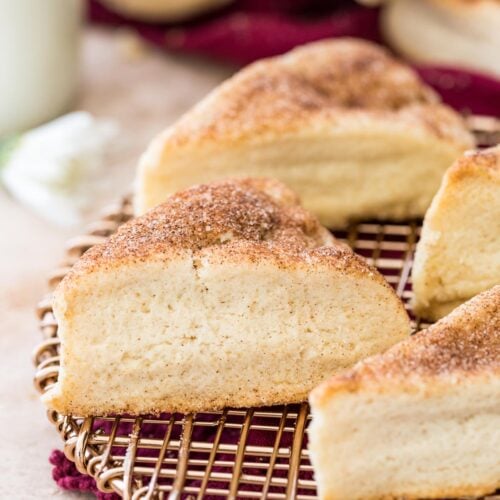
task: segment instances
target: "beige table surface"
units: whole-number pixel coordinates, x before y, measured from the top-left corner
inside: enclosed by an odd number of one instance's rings
[[[33,368],[30,361],[31,351],[40,338],[34,313],[35,305],[45,292],[45,278],[61,257],[65,240],[79,232],[82,228],[60,229],[40,219],[34,213],[14,202],[0,189],[0,499],[15,499],[75,498],[88,496],[61,492],[51,478],[51,467],[47,460],[51,450],[61,445],[59,437],[49,423],[32,384]],[[137,159],[152,136],[177,117],[220,81],[231,73],[231,69],[195,59],[170,56],[149,50],[135,58],[124,48],[123,37],[103,30],[93,29],[85,33],[83,47],[81,91],[77,108],[88,110],[98,116],[115,118],[121,125],[119,146],[104,175],[114,180],[108,196],[110,200],[129,189]]]

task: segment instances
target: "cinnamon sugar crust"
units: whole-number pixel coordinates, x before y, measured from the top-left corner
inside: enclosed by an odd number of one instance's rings
[[[225,82],[210,96],[191,111],[174,127],[175,133],[167,132],[168,142],[165,146],[176,147],[201,140],[218,141],[234,140],[252,134],[292,130],[309,122],[317,123],[323,120],[341,126],[344,115],[358,112],[376,116],[380,119],[398,119],[405,125],[424,129],[431,134],[454,142],[470,144],[470,139],[462,119],[447,106],[442,105],[436,93],[421,81],[417,74],[410,67],[394,58],[384,49],[372,43],[356,39],[345,38],[312,43],[295,49],[284,55],[259,61],[247,67]]]
[[[231,242],[260,243],[269,247],[277,245],[283,253],[294,254],[323,245],[333,243],[333,236],[324,228],[313,215],[303,209],[294,193],[279,182],[268,179],[246,179],[242,180],[230,180],[195,186],[172,196],[164,203],[144,215],[125,224],[106,244],[97,246],[85,254],[84,259],[89,262],[116,260],[127,258],[144,258],[150,255],[167,252],[173,249],[200,250],[207,247],[224,245]]]

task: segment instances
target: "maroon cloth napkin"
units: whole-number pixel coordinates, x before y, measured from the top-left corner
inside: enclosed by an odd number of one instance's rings
[[[105,494],[98,491],[95,481],[89,476],[79,473],[74,464],[65,457],[62,451],[54,450],[50,457],[50,462],[53,466],[53,478],[62,489],[94,493],[101,500],[114,500],[120,498],[115,494]],[[214,414],[197,414],[196,422],[210,423],[214,425],[195,425],[192,434],[192,441],[209,442],[214,442],[217,431],[218,416]],[[238,444],[240,437],[240,431],[235,424],[242,425],[243,415],[227,414],[226,423],[234,426],[226,425],[220,437],[220,444]],[[163,439],[167,431],[170,414],[161,415],[162,423],[142,423],[139,438]],[[276,436],[275,430],[253,429],[248,436],[247,445],[258,446],[274,447]],[[252,420],[252,426],[257,427],[274,426],[276,429],[280,422],[280,417],[270,417],[254,416]],[[159,454],[159,449],[145,448],[139,447],[135,459],[135,465],[141,465],[141,458],[157,458]],[[128,436],[132,431],[132,421],[121,421],[116,430],[116,436]],[[112,426],[110,421],[96,420],[93,425],[93,431],[101,430],[109,435]],[[290,432],[284,432],[279,443],[279,447],[291,447],[293,437]],[[244,472],[251,475],[265,477],[267,470],[260,467],[254,468],[247,466]],[[216,456],[219,463],[234,461],[234,454],[221,453]],[[179,440],[181,436],[181,428],[180,424],[175,424],[171,431],[171,440]],[[190,452],[190,458],[206,460],[207,456],[206,452]],[[218,465],[212,468],[214,474],[228,472],[227,465]],[[111,449],[114,456],[124,456],[125,448],[116,446]],[[245,491],[261,491],[259,486],[245,484],[240,487]],[[211,481],[210,487],[222,489],[227,487],[227,483]],[[285,469],[274,471],[274,477],[286,478],[288,472]],[[192,487],[199,487],[201,483],[199,480],[188,479],[186,484]],[[247,457],[244,461],[248,464],[253,461],[260,462],[260,457]],[[313,474],[309,472],[302,472],[301,478],[311,480]],[[168,458],[176,458],[177,454],[174,450],[170,450],[166,452]],[[162,484],[173,484],[171,479],[162,478],[157,481]],[[299,409],[299,405],[291,405],[288,412],[297,413]],[[180,422],[183,416],[175,414],[175,421]],[[287,459],[278,458],[277,463],[286,462]],[[149,477],[143,477],[145,485]],[[276,408],[277,412],[281,412],[281,408]],[[210,500],[210,494],[204,497]]]
[[[206,16],[194,22],[172,25],[154,25],[126,20],[102,7],[97,1],[91,1],[90,15],[91,21],[116,26],[125,25],[135,29],[142,37],[162,49],[204,55],[237,65],[243,65],[261,58],[283,53],[298,45],[324,38],[346,36],[361,37],[379,42],[379,34],[377,26],[377,9],[337,7],[335,11],[328,10],[324,15],[301,16],[286,9],[249,9],[243,1],[236,2],[233,8],[223,11],[217,15]],[[297,3],[290,0],[281,4],[290,4]],[[342,5],[347,2],[336,2]]]
[[[257,59],[282,53],[300,44],[328,37],[353,36],[381,42],[378,26],[378,10],[356,6],[353,2],[340,0],[236,0],[233,5],[193,21],[176,25],[142,23],[127,19],[108,10],[96,0],[89,0],[89,16],[91,21],[116,27],[125,25],[134,29],[147,41],[165,50],[203,55],[241,66]],[[488,76],[458,69],[434,67],[417,67],[419,74],[426,82],[436,89],[445,101],[459,111],[500,116],[500,81]],[[119,497],[114,494],[105,494],[98,492],[94,479],[78,472],[73,464],[58,450],[54,450],[49,458],[53,468],[53,478],[62,489],[92,492],[101,500],[113,500]],[[257,438],[265,441],[265,435]]]
[[[298,45],[323,38],[346,36],[359,37],[378,42],[382,42],[378,27],[378,9],[362,7],[349,0],[237,0],[230,6],[192,21],[179,24],[150,24],[129,20],[110,11],[96,0],[90,0],[89,17],[92,22],[113,26],[127,26],[135,30],[147,41],[164,50],[202,55],[241,66],[257,59],[282,53]],[[462,112],[500,116],[500,79],[457,68],[431,67],[416,67],[423,80],[436,89],[445,102]]]
[[[87,475],[84,475],[78,472],[73,462],[67,459],[62,451],[58,450],[54,450],[49,457],[49,462],[53,465],[52,476],[54,480],[60,488],[67,490],[86,492],[92,493],[100,500],[120,500],[119,496],[113,493],[109,494],[103,493],[99,491],[93,478]]]

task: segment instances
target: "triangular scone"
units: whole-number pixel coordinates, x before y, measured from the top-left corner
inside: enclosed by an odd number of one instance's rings
[[[376,352],[381,351],[410,334],[409,320],[401,301],[380,274],[333,237],[311,215],[300,207],[294,194],[277,181],[247,180],[196,186],[169,198],[164,204],[123,226],[108,242],[88,250],[55,291],[54,305],[62,346],[61,370],[57,386],[44,398],[49,406],[61,412],[84,415],[123,412],[134,413],[207,410],[230,406],[266,405],[304,400],[311,389],[330,374]]]
[[[354,368],[327,381],[314,390],[310,396],[313,418],[309,431],[311,456],[321,499],[356,500],[402,498],[442,498],[483,495],[500,487],[500,285],[471,300],[434,325],[393,347],[386,352],[358,363]]]
[[[413,288],[415,295],[413,307],[416,313],[429,319],[438,319],[471,297],[500,283],[500,145],[483,151],[467,153],[448,170],[428,212],[425,217],[420,240],[417,247],[412,275]]]
[[[141,159],[136,184],[136,212],[141,213],[165,200],[168,195],[193,184],[231,177],[268,176],[281,180],[298,193],[306,209],[312,211],[327,227],[340,227],[350,219],[371,218],[402,218],[423,216],[439,186],[444,171],[465,150],[473,147],[473,140],[459,115],[441,103],[435,93],[421,81],[413,70],[394,59],[383,49],[369,42],[352,39],[319,41],[294,50],[287,54],[252,64],[221,85],[179,121],[154,140]]]

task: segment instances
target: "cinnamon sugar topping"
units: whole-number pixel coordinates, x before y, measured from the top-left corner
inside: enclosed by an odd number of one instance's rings
[[[219,142],[271,131],[281,132],[300,127],[310,120],[316,123],[324,119],[329,123],[341,125],[343,115],[358,112],[371,114],[383,119],[397,119],[412,126],[425,129],[431,134],[447,139],[471,142],[462,119],[441,103],[433,90],[422,82],[414,70],[391,56],[387,51],[372,43],[353,39],[317,41],[293,50],[285,55],[260,61],[249,66],[224,83],[213,93],[184,117],[174,128],[176,133],[169,135],[168,144],[172,146],[195,142],[203,138]]]
[[[178,249],[198,250],[215,245],[225,245],[230,242],[260,243],[266,247],[279,246],[280,252],[294,254],[326,244],[332,245],[334,241],[329,232],[321,226],[314,216],[302,209],[294,193],[277,181],[248,179],[244,180],[231,180],[193,187],[170,197],[166,202],[142,216],[127,223],[105,244],[94,247],[83,257],[87,262],[120,259],[125,257],[140,258],[157,253],[163,253]]]
[[[486,370],[492,372],[500,370],[500,285],[467,302],[452,313],[427,329],[422,331],[383,354],[376,356],[358,364],[346,378],[351,381],[362,381],[365,377],[381,381],[389,378],[402,379],[431,375],[458,375],[465,373],[481,372]]]

